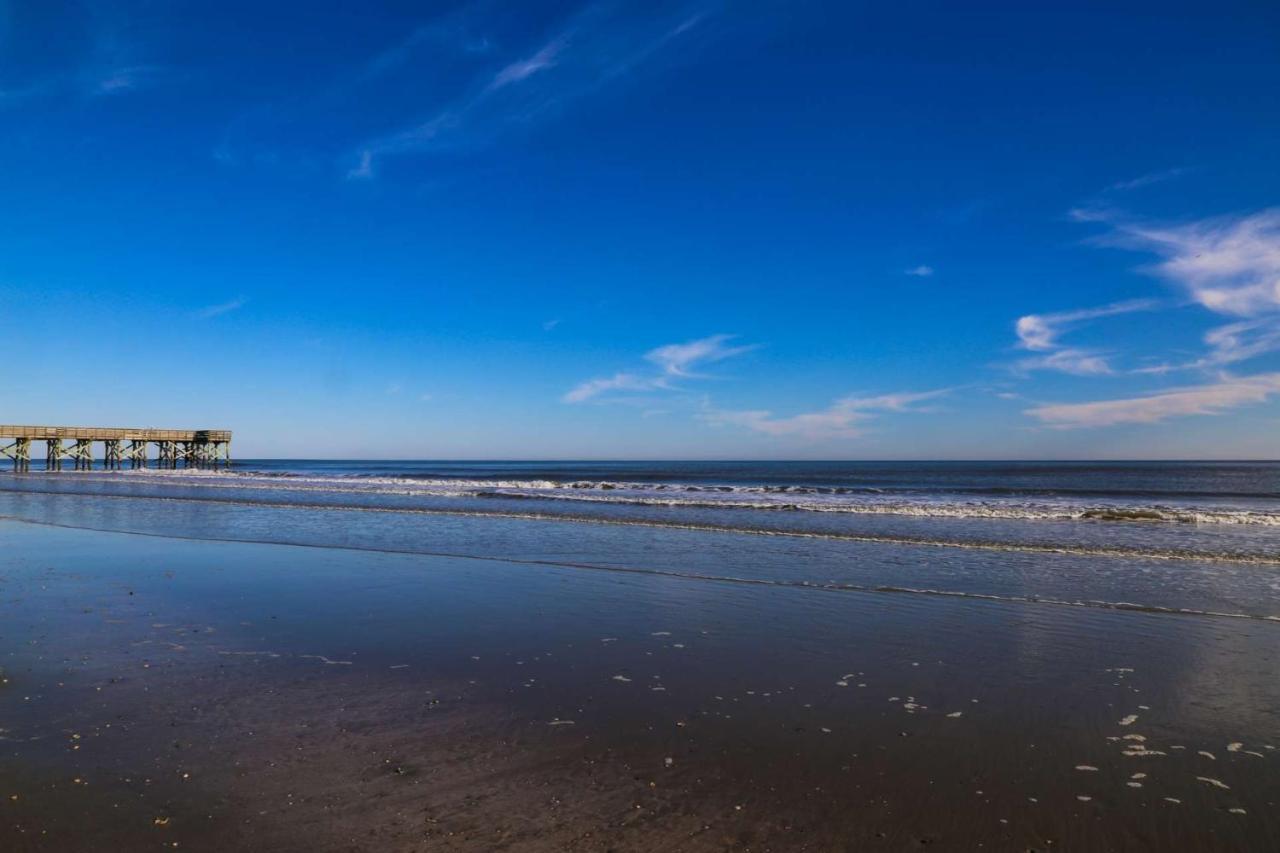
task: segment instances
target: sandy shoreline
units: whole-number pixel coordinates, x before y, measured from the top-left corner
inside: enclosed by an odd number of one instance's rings
[[[1135,613],[1083,612],[995,603],[715,585],[441,558],[139,537],[0,522],[0,661],[8,681],[0,690],[0,847],[11,850],[295,850],[918,849],[1275,849],[1280,843],[1275,625]]]

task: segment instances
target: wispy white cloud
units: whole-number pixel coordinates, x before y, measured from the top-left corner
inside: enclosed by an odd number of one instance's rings
[[[1114,183],[1107,187],[1107,191],[1128,191],[1175,179],[1186,173],[1187,169],[1179,167],[1148,173],[1135,178]]]
[[[724,334],[720,334],[680,344],[671,344],[656,348],[645,355],[647,360],[659,366],[667,376],[688,377],[695,375],[690,372],[696,365],[716,362],[754,350],[759,345],[741,345],[735,346],[728,344],[736,336]]]
[[[1205,333],[1204,342],[1209,348],[1209,354],[1189,366],[1195,367],[1219,367],[1248,360],[1280,349],[1280,324],[1274,316],[1237,322],[1216,327]]]
[[[533,52],[480,75],[426,118],[406,129],[368,139],[350,155],[348,162],[363,163],[367,156],[372,170],[383,156],[456,147],[473,147],[491,141],[512,125],[527,126],[536,118],[598,90],[642,65],[675,39],[682,37],[706,17],[706,9],[691,9],[695,5],[686,1],[670,11],[600,2],[588,4],[561,24],[560,32]],[[391,54],[390,61],[398,61],[399,52]]]
[[[1100,318],[1152,309],[1159,303],[1144,299],[1118,302],[1098,307],[1053,313],[1024,315],[1015,322],[1015,331],[1019,339],[1019,347],[1040,354],[1034,357],[1020,360],[1016,366],[1023,371],[1046,369],[1077,375],[1105,375],[1114,372],[1106,354],[1093,350],[1062,345],[1059,341],[1060,336],[1083,323]]]
[[[1115,373],[1106,354],[1100,354],[1091,350],[1072,348],[1062,348],[1051,353],[1021,360],[1015,365],[1019,371],[1048,370],[1079,376],[1103,376]]]
[[[489,39],[473,33],[471,20],[473,9],[465,4],[450,13],[416,27],[399,41],[375,54],[356,75],[353,82],[360,83],[378,79],[409,63],[415,56],[428,51],[438,54],[449,49],[472,55],[487,53],[493,47]]]
[[[1240,406],[1262,403],[1280,392],[1280,372],[1241,377],[1224,377],[1213,383],[1172,389],[1147,395],[1120,399],[1074,403],[1040,405],[1026,410],[1026,414],[1049,426],[1063,429],[1153,423],[1171,418],[1198,415],[1216,415]]]
[[[5,55],[4,81],[0,86],[0,109],[19,109],[54,98],[61,109],[74,100],[125,95],[163,81],[174,69],[154,62],[157,46],[166,51],[172,45],[160,43],[154,35],[168,32],[173,23],[171,4],[131,4],[127,11],[115,1],[75,5],[74,10],[49,3],[25,4],[41,14],[17,13],[18,4],[0,2],[0,52]],[[26,60],[19,44],[36,51]]]
[[[558,318],[554,318],[543,322],[542,327],[544,331],[553,331],[562,321]]]
[[[731,345],[734,335],[719,334],[687,342],[664,345],[647,352],[643,358],[659,368],[659,373],[620,372],[608,377],[589,380],[577,385],[562,397],[563,402],[575,403],[583,402],[611,392],[647,392],[673,389],[677,380],[708,378],[695,372],[696,367],[721,361],[756,349],[757,345]]]
[[[701,10],[690,15],[669,31],[668,36],[671,37],[678,36],[695,27],[705,19],[710,12],[707,10]]]
[[[1177,225],[1162,225],[1137,222],[1112,211],[1077,209],[1070,214],[1079,221],[1106,224],[1111,230],[1097,242],[1154,253],[1163,259],[1153,267],[1154,272],[1182,287],[1193,300],[1213,312],[1244,318],[1280,312],[1280,208],[1273,208],[1252,214],[1218,217]]]
[[[1151,253],[1162,259],[1149,270],[1179,286],[1195,303],[1214,313],[1236,318],[1233,322],[1209,330],[1202,339],[1208,352],[1199,358],[1141,368],[1137,373],[1160,374],[1174,371],[1219,368],[1280,350],[1280,207],[1251,214],[1216,217],[1172,225],[1145,223],[1107,209],[1077,209],[1070,213],[1078,221],[1100,223],[1110,229],[1096,243]],[[1171,178],[1171,173],[1156,173],[1150,180]]]
[[[824,410],[779,417],[769,410],[724,410],[706,406],[700,416],[706,423],[715,426],[737,426],[774,437],[794,437],[807,440],[850,439],[865,435],[864,423],[879,415],[894,412],[921,412],[927,410],[915,407],[917,403],[933,399],[948,393],[946,389],[924,392],[898,393],[875,396],[848,396],[840,399]]]
[[[665,377],[640,376],[632,373],[619,372],[610,377],[593,379],[581,383],[562,396],[562,401],[569,403],[583,402],[609,392],[621,391],[630,392],[646,392],[668,387]]]
[[[558,56],[567,43],[567,37],[562,36],[545,45],[532,56],[512,63],[504,67],[495,75],[486,88],[486,91],[494,91],[509,85],[523,81],[537,73],[555,66]]]
[[[342,163],[346,179],[369,179],[377,176],[376,157],[383,152],[375,143],[388,145],[388,150],[425,144],[431,129],[428,121],[382,137],[387,125],[378,125],[379,131],[356,125],[362,115],[377,116],[377,122],[387,119],[372,104],[392,103],[399,93],[412,92],[418,97],[440,97],[439,103],[449,105],[481,86],[475,81],[493,74],[487,57],[494,45],[482,30],[501,25],[493,19],[504,12],[488,0],[466,0],[445,10],[420,8],[421,22],[357,65],[332,73],[327,69],[321,77],[326,83],[315,87],[291,86],[287,96],[277,95],[248,107],[228,121],[213,149],[214,158],[227,165],[266,165],[274,167],[300,162],[314,168],[323,148],[326,158]],[[310,129],[307,148],[294,151],[279,139],[302,128]],[[464,89],[447,89],[442,82],[456,77],[472,80]],[[333,124],[335,114],[352,120]],[[422,86],[423,79],[433,80],[433,86]],[[423,109],[421,103],[414,103],[415,112]],[[328,149],[327,140],[338,147]]]
[[[0,107],[19,104],[42,97],[69,93],[89,97],[124,95],[155,84],[160,78],[163,70],[157,66],[143,65],[118,67],[112,66],[104,67],[91,63],[83,67],[64,70],[16,88],[0,89]]]
[[[1049,351],[1058,347],[1058,336],[1085,321],[1110,316],[1138,311],[1149,310],[1157,305],[1154,300],[1142,299],[1118,302],[1098,307],[1053,313],[1027,315],[1019,318],[1014,326],[1022,348],[1034,351]]]
[[[357,165],[350,169],[347,173],[346,177],[350,180],[359,180],[372,178],[374,174],[373,167],[373,155],[371,151],[364,151],[360,153]]]
[[[99,77],[91,87],[94,94],[103,95],[116,95],[126,93],[142,87],[156,78],[161,70],[155,66],[139,65],[134,66],[114,68]]]
[[[905,275],[917,277],[932,277],[935,273],[935,269],[931,266],[922,264],[917,266],[904,270]]]
[[[220,316],[237,310],[244,306],[248,301],[246,297],[238,297],[222,303],[207,306],[197,310],[195,313],[197,317],[204,319],[208,319]]]

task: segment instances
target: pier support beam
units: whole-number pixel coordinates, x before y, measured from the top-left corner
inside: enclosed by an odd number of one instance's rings
[[[12,459],[14,472],[27,472],[30,468],[30,438],[19,437],[15,439],[13,443],[7,446],[0,447],[0,456]]]
[[[148,442],[135,440],[131,440],[128,446],[123,452],[124,458],[128,460],[131,468],[146,468],[148,459],[147,452]]]
[[[91,470],[93,458],[93,442],[90,440],[80,439],[76,439],[69,450],[67,451],[67,455],[74,460],[74,464],[75,470]]]

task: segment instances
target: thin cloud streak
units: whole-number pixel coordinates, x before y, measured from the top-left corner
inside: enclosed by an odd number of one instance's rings
[[[1141,188],[1175,179],[1188,172],[1186,168],[1179,167],[1145,174],[1133,179],[1116,182],[1107,187],[1106,191],[1118,191],[1123,192]]]
[[[200,309],[195,312],[196,316],[202,319],[209,319],[224,315],[240,309],[248,302],[247,298],[243,297],[237,297],[226,302],[208,306]]]
[[[473,35],[468,22],[474,15],[475,9],[470,6],[464,6],[453,13],[417,27],[399,42],[375,55],[356,76],[353,82],[360,83],[377,79],[403,66],[425,48],[438,51],[452,47],[466,54],[484,54],[492,47],[488,39]]]
[[[1217,369],[1253,359],[1280,349],[1280,323],[1275,317],[1265,317],[1260,319],[1227,324],[1210,329],[1203,337],[1203,342],[1209,350],[1206,355],[1188,362],[1172,363],[1165,362],[1155,365],[1134,369],[1128,372],[1138,375],[1164,375],[1177,371]]]
[[[682,344],[670,344],[655,349],[646,354],[645,358],[662,368],[663,372],[669,376],[686,377],[696,376],[689,371],[697,364],[712,363],[755,350],[759,345],[749,345],[731,346],[727,343],[736,336],[724,334],[720,334]]]
[[[135,66],[116,68],[99,79],[93,89],[93,94],[104,95],[116,95],[130,92],[142,87],[146,84],[155,80],[162,70],[155,66],[139,65]]]
[[[360,154],[359,160],[356,166],[349,170],[346,176],[349,180],[355,180],[368,179],[374,177],[373,164],[373,154],[369,151],[365,151]]]
[[[163,70],[155,66],[142,66],[124,67],[104,70],[96,65],[52,75],[46,78],[19,88],[0,89],[0,107],[22,104],[27,101],[54,95],[69,93],[91,98],[126,95],[156,83],[160,77]]]
[[[1138,397],[1078,403],[1048,404],[1026,409],[1026,414],[1053,428],[1068,429],[1112,426],[1124,424],[1151,424],[1172,418],[1199,415],[1220,415],[1233,408],[1266,402],[1273,395],[1280,394],[1280,372],[1243,377],[1227,377],[1210,384],[1179,388]]]
[[[1058,339],[1061,335],[1083,323],[1100,318],[1153,309],[1159,304],[1154,300],[1140,299],[1113,303],[1100,307],[1044,314],[1033,314],[1020,317],[1015,324],[1015,331],[1019,341],[1019,348],[1044,354],[1019,361],[1016,366],[1019,370],[1026,371],[1044,369],[1082,376],[1108,375],[1114,372],[1106,355],[1095,350],[1071,347],[1060,344]]]
[[[539,72],[555,66],[557,57],[566,44],[566,37],[561,37],[547,44],[530,58],[512,63],[498,72],[485,89],[488,93],[512,84],[520,82]]]
[[[1274,318],[1269,318],[1233,323],[1214,328],[1205,334],[1204,341],[1211,353],[1190,366],[1197,367],[1219,367],[1251,359],[1280,349],[1280,323]]]
[[[580,384],[562,396],[562,401],[568,403],[580,403],[610,392],[620,391],[633,392],[647,392],[668,387],[663,377],[643,377],[631,373],[619,372],[610,377],[589,380]]]
[[[1115,374],[1107,355],[1090,350],[1070,348],[1064,348],[1043,356],[1019,360],[1015,366],[1019,371],[1026,372],[1037,370],[1050,370],[1077,376],[1103,376]]]
[[[683,15],[675,25],[668,16],[657,20],[628,18],[614,6],[598,3],[588,6],[566,22],[560,33],[529,56],[508,63],[495,72],[476,78],[469,88],[429,118],[408,129],[368,140],[357,147],[350,160],[359,163],[351,169],[359,172],[366,160],[371,171],[380,157],[439,148],[473,146],[489,142],[513,124],[527,125],[539,116],[592,93],[640,65],[674,39],[685,34],[705,18],[705,11]]]
[[[698,366],[717,362],[755,350],[758,345],[730,345],[735,336],[726,334],[718,334],[704,338],[682,343],[664,345],[649,351],[643,358],[659,368],[658,374],[643,374],[635,372],[620,372],[608,377],[592,379],[578,385],[562,396],[562,402],[579,403],[613,392],[648,392],[674,389],[676,380],[704,379],[708,377],[694,371]]]
[[[897,393],[870,397],[852,396],[841,398],[824,410],[777,418],[770,410],[723,410],[707,407],[700,416],[703,421],[713,426],[736,426],[777,438],[794,437],[813,441],[831,439],[855,439],[865,434],[864,423],[883,413],[902,412],[924,412],[928,409],[915,408],[915,404],[949,393],[949,388],[925,392]]]
[[[1153,300],[1141,299],[1113,303],[1100,307],[1044,314],[1025,315],[1016,322],[1015,329],[1022,348],[1034,351],[1050,351],[1058,347],[1057,337],[1084,321],[1121,314],[1152,309],[1158,304]]]

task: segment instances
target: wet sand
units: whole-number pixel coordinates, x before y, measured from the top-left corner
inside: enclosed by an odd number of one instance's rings
[[[758,586],[482,560],[146,537],[0,522],[0,850],[809,850],[1280,850],[1280,626],[1271,622],[848,591]]]

